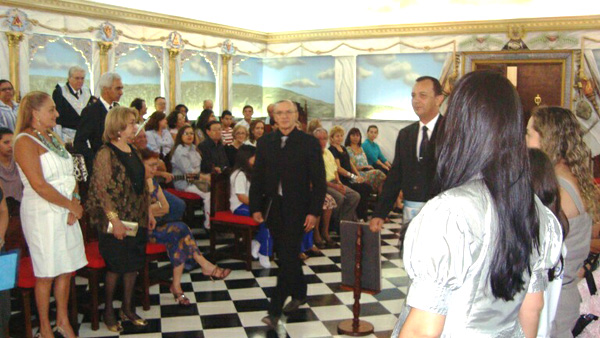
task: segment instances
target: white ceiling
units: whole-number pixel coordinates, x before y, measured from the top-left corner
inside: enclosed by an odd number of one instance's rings
[[[490,20],[505,19],[592,15],[600,15],[600,1],[595,0],[413,0],[234,0],[101,0],[87,1],[95,2],[204,21],[268,33],[333,28],[383,25]]]

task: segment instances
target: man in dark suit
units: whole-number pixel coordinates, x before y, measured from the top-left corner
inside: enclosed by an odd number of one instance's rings
[[[258,140],[255,163],[250,190],[250,210],[255,221],[262,223],[265,219],[274,239],[275,249],[279,258],[279,269],[276,288],[271,298],[267,316],[262,319],[270,328],[276,328],[282,312],[290,313],[306,302],[307,288],[302,269],[302,263],[299,257],[303,233],[312,230],[321,214],[326,191],[325,170],[319,141],[311,135],[306,134],[297,129],[298,112],[295,104],[287,99],[275,104],[274,117],[279,127],[278,131],[267,134]],[[283,304],[289,295],[293,298],[283,309]]]
[[[435,139],[443,119],[439,112],[439,108],[444,99],[439,81],[432,77],[424,76],[417,79],[412,91],[412,106],[420,120],[400,130],[397,138],[394,159],[391,169],[384,184],[382,192],[370,223],[370,229],[375,232],[381,230],[385,219],[392,208],[401,189],[404,195],[403,226],[400,239],[402,243],[404,233],[409,222],[420,210],[427,200],[435,195],[432,185],[437,163],[435,156]]]
[[[119,100],[123,93],[123,86],[121,78],[117,73],[105,73],[100,77],[99,82],[101,93],[99,100],[83,109],[81,116],[81,121],[76,131],[74,142],[74,147],[76,152],[83,155],[85,160],[87,169],[90,177],[92,173],[92,164],[96,153],[103,143],[102,136],[104,132],[105,118],[108,111],[115,106],[117,106]]]
[[[214,171],[220,173],[227,167],[229,166],[229,160],[222,141],[222,131],[221,124],[217,121],[211,121],[206,125],[205,129],[207,137],[203,142],[198,145],[198,148],[202,154],[201,169],[202,173],[210,173]]]

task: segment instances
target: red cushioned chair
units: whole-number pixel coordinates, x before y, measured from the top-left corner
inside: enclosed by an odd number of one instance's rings
[[[142,304],[144,312],[150,310],[150,294],[149,290],[150,286],[157,284],[170,285],[172,282],[157,278],[152,278],[150,270],[150,263],[154,261],[162,260],[168,258],[167,251],[165,245],[161,244],[148,242],[146,246],[146,257],[144,267],[140,273],[140,280],[142,291]]]
[[[211,193],[210,242],[210,253],[216,258],[219,256],[227,258],[233,258],[245,261],[247,270],[250,271],[252,262],[251,249],[251,244],[253,236],[258,230],[259,224],[254,221],[251,217],[234,215],[230,210],[229,197],[230,199],[230,179],[228,173],[216,174],[213,173],[211,177]],[[234,243],[233,252],[226,248],[217,252],[216,247],[216,243],[217,233],[234,233]]]
[[[202,216],[196,216],[194,211],[199,210],[204,208],[203,200],[202,197],[196,194],[183,191],[177,190],[173,188],[167,188],[166,191],[182,199],[186,203],[186,208],[182,220],[189,226],[193,228],[203,228],[203,220]]]
[[[23,307],[23,312],[25,327],[25,337],[30,338],[32,337],[32,331],[34,323],[31,318],[32,314],[32,310],[31,307],[33,290],[36,282],[36,278],[34,274],[32,262],[31,258],[28,256],[26,257],[22,257],[19,262],[17,285],[21,295]],[[70,285],[69,304],[69,321],[76,332],[78,327],[77,312],[77,304],[74,279],[72,276]],[[39,323],[36,319],[35,326],[39,325]]]

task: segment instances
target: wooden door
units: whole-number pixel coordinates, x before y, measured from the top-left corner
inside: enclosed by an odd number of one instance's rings
[[[562,87],[564,82],[563,75],[563,70],[564,64],[560,62],[505,62],[499,60],[495,62],[477,63],[474,65],[476,70],[480,70],[485,69],[498,71],[507,76],[509,67],[516,67],[516,79],[512,79],[516,82],[516,87],[522,102],[525,119],[527,123],[532,110],[536,106],[535,99],[539,94],[541,100],[540,104],[544,105],[561,106],[563,101]]]

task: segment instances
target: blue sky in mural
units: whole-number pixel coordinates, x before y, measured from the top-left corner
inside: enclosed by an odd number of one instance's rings
[[[262,86],[263,74],[263,66],[262,59],[256,58],[247,58],[247,59],[234,66],[233,73],[233,83],[240,84],[248,84],[253,85]]]
[[[202,55],[196,55],[187,60],[183,64],[181,75],[181,82],[190,81],[204,81],[215,82],[215,76],[213,71],[209,63],[205,59]]]
[[[267,59],[263,60],[263,87],[278,87],[283,88],[329,103],[334,103],[334,58],[330,56],[319,56],[320,57],[285,58]]]
[[[114,71],[121,75],[124,83],[132,85],[135,84],[160,84],[160,69],[156,60],[141,48],[137,48],[130,51],[119,59]]]
[[[62,40],[48,43],[44,48],[39,48],[35,54],[33,59],[30,64],[30,75],[53,76],[65,77],[65,82],[68,76],[68,69],[74,65],[78,65],[83,68],[89,73],[89,69],[82,55]],[[89,74],[85,79],[89,81]]]
[[[386,54],[357,56],[357,103],[379,106],[388,106],[395,107],[394,112],[381,112],[384,116],[371,116],[375,118],[393,118],[401,120],[416,120],[411,104],[411,92],[416,78],[427,75],[439,78],[441,74],[443,65],[448,53],[429,53],[425,54]]]

